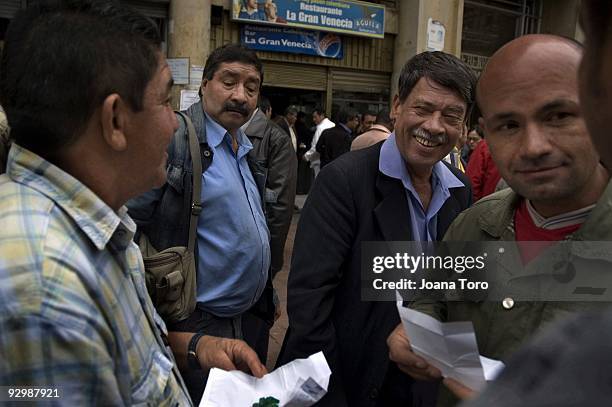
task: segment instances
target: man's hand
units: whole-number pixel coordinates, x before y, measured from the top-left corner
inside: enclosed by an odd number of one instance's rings
[[[431,365],[424,359],[416,355],[412,350],[409,340],[405,334],[403,325],[400,323],[389,336],[387,340],[387,344],[389,348],[389,358],[397,364],[400,370],[417,380],[435,380],[441,378],[441,372],[435,367]]]
[[[225,370],[240,370],[246,373],[250,373],[254,376],[260,378],[268,372],[265,367],[260,361],[257,355],[244,341],[210,336],[206,335],[201,338],[198,342],[196,350],[197,358],[203,370],[208,370],[215,367]]]
[[[443,384],[457,397],[462,400],[471,399],[476,395],[476,392],[470,388],[464,385],[460,382],[454,379],[450,378],[446,378],[443,380]]]

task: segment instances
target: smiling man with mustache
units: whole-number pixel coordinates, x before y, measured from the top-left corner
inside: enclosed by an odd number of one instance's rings
[[[470,205],[472,193],[466,176],[441,160],[451,151],[460,135],[474,101],[476,77],[468,66],[454,56],[440,52],[424,52],[406,62],[398,82],[399,93],[394,98],[392,114],[395,119],[395,131],[387,139],[369,147],[341,155],[322,169],[303,209],[295,240],[287,292],[289,324],[279,364],[323,350],[332,371],[329,393],[319,402],[320,406],[340,406],[375,407],[411,406],[413,398],[435,396],[435,387],[425,385],[418,389],[413,387],[414,381],[389,361],[386,339],[399,322],[399,315],[394,302],[362,301],[361,260],[363,241],[439,241],[456,216]]]
[[[197,292],[197,308],[188,319],[171,325],[172,329],[238,339],[252,338],[242,332],[242,315],[249,310],[264,308],[273,310],[271,290],[263,291],[267,284],[270,264],[270,238],[263,209],[263,200],[267,168],[248,154],[254,147],[241,128],[249,119],[256,107],[263,78],[262,65],[254,52],[236,44],[228,44],[213,51],[206,62],[201,90],[202,99],[184,112],[191,118],[197,133],[202,154],[202,188],[202,210],[198,217],[196,244]],[[192,168],[186,129],[182,125],[176,132],[168,151],[168,182],[162,188],[151,191],[128,203],[131,215],[157,250],[175,246],[187,246],[191,210]],[[182,373],[194,403],[199,403],[206,381],[206,375],[194,363]]]
[[[610,215],[609,202],[612,196],[612,188],[608,187],[609,177],[589,137],[579,104],[577,73],[582,54],[582,47],[571,40],[551,35],[528,35],[513,40],[494,54],[479,79],[477,90],[477,100],[482,116],[479,123],[484,129],[491,153],[501,175],[511,188],[500,191],[482,199],[456,218],[443,239],[447,241],[528,241],[549,242],[538,246],[543,247],[562,240],[591,241],[610,240]],[[480,353],[484,356],[505,361],[520,344],[552,321],[583,309],[603,307],[600,303],[510,300],[501,301],[453,302],[417,301],[410,306],[443,321],[473,321]],[[396,361],[401,369],[417,379],[426,380],[440,379],[440,371],[412,352],[409,341],[400,325],[388,339],[392,361]],[[527,264],[540,253],[533,246],[521,246],[519,262]],[[438,406],[453,405],[456,401],[448,391],[441,391]],[[445,383],[453,390],[457,389],[458,383],[447,379]],[[505,269],[509,276],[520,271]],[[502,279],[502,270],[495,275]]]

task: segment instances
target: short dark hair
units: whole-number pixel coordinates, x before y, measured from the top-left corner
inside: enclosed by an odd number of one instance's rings
[[[392,119],[390,117],[390,110],[385,108],[386,109],[381,109],[376,116],[375,124],[377,124],[386,125],[392,123]]]
[[[476,125],[469,131],[474,131],[482,138],[486,137],[485,136],[483,129],[478,125]]]
[[[258,106],[260,110],[264,113],[267,113],[271,108],[271,104],[268,98],[260,94]]]
[[[416,55],[409,60],[404,66],[400,74],[398,87],[399,101],[403,103],[421,78],[426,78],[433,81],[442,86],[455,92],[463,99],[467,106],[466,119],[469,117],[469,114],[475,102],[475,97],[476,75],[469,66],[455,56],[442,52],[436,51],[434,52],[424,52]]]
[[[321,116],[325,116],[326,115],[325,111],[322,106],[318,105],[313,109],[313,113],[316,113]]]
[[[240,44],[230,43],[217,48],[210,54],[206,61],[203,74],[203,79],[211,80],[221,64],[237,62],[253,66],[258,71],[260,78],[260,88],[263,83],[264,79],[263,65],[257,56],[255,52],[247,48]]]
[[[337,114],[336,120],[339,123],[345,124],[356,117],[359,117],[359,113],[356,110],[352,109],[341,109]]]
[[[295,114],[297,117],[298,113],[298,109],[293,105],[289,105],[285,110],[284,115],[286,116],[290,114]]]
[[[129,8],[111,0],[56,0],[51,2],[35,2],[30,8],[19,12],[8,28],[0,68],[0,102],[5,109],[11,129],[11,136],[16,143],[40,155],[50,156],[77,140],[94,112],[109,94],[118,93],[133,111],[142,111],[145,89],[158,68],[161,39],[156,26],[151,20]]]
[[[365,110],[364,112],[363,110],[361,117],[362,115],[362,120],[364,116],[367,115],[371,116],[376,117],[377,114],[374,112],[370,110]]]

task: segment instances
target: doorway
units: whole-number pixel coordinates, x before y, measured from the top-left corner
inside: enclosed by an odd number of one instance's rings
[[[295,106],[297,110],[306,114],[305,119],[309,128],[313,125],[311,115],[312,112],[316,106],[324,106],[325,97],[325,93],[320,91],[306,90],[268,86],[262,88],[261,94],[267,97],[270,101],[272,108],[272,117],[279,115],[283,115],[286,108],[291,105]]]

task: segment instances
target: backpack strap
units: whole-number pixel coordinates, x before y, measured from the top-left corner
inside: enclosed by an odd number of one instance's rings
[[[202,210],[201,199],[202,177],[202,161],[201,159],[199,143],[193,123],[185,113],[176,111],[178,112],[175,113],[182,117],[187,126],[187,130],[189,143],[189,149],[192,163],[193,179],[191,206],[190,210],[191,214],[189,225],[188,251],[192,253],[194,252],[198,217]]]

